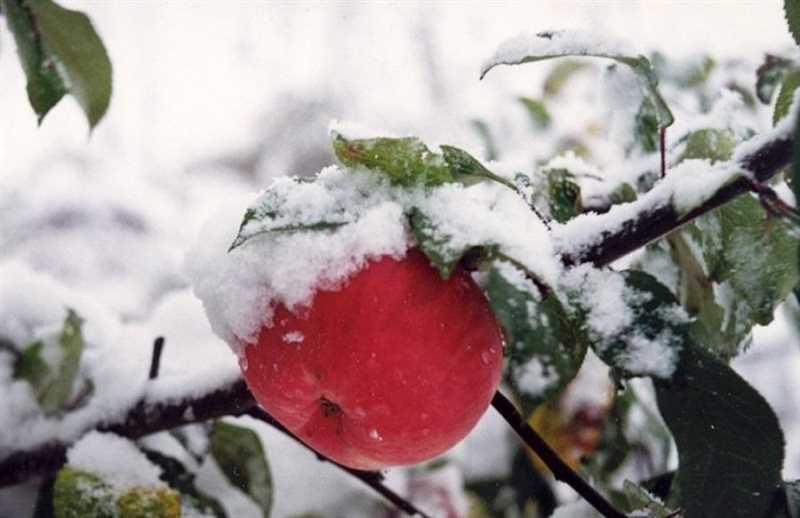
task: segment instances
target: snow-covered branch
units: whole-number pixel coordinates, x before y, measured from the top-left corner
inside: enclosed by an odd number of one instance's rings
[[[616,206],[604,214],[584,214],[555,229],[553,235],[557,250],[564,265],[571,266],[583,263],[593,263],[599,266],[606,265],[679,228],[685,224],[744,193],[752,190],[753,182],[763,182],[771,178],[790,163],[792,155],[792,133],[794,117],[786,117],[782,123],[769,133],[754,137],[738,146],[732,160],[712,166],[705,161],[690,160],[670,171],[665,179],[637,201]]]

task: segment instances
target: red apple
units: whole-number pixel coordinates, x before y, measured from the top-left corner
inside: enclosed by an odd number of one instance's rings
[[[502,341],[500,329],[482,292],[465,269],[458,269],[445,281],[419,250],[412,249],[401,259],[385,256],[369,263],[335,290],[317,292],[309,306],[295,314],[278,304],[270,325],[261,328],[257,344],[247,345],[242,365],[245,379],[258,402],[281,423],[317,451],[345,465],[368,470],[417,463],[440,454],[465,437],[486,410],[502,375]]]

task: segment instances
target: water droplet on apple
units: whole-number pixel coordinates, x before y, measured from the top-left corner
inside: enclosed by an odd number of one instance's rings
[[[483,364],[488,365],[490,362],[490,356],[488,352],[487,351],[483,351],[480,356]]]
[[[278,367],[277,363],[273,363],[273,365],[272,363],[273,371],[277,372],[278,371]]]
[[[374,440],[378,441],[382,441],[383,439],[382,437],[377,430],[378,429],[373,429],[369,432],[369,436]]]

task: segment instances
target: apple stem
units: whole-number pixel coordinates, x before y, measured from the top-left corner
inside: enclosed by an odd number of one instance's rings
[[[429,515],[420,510],[410,502],[383,484],[383,473],[375,471],[358,470],[341,464],[321,454],[306,444],[301,439],[286,428],[266,411],[259,407],[252,407],[245,412],[246,415],[261,421],[275,428],[294,440],[316,455],[320,461],[328,462],[358,479],[382,496],[398,509],[411,516],[423,518],[431,518]]]
[[[163,350],[164,342],[164,338],[160,336],[154,340],[153,346],[149,374],[150,380],[157,378],[159,372],[161,355]]]
[[[492,405],[527,446],[541,459],[554,475],[556,479],[569,485],[601,514],[607,518],[626,518],[626,515],[617,509],[604,497],[577,474],[573,469],[568,466],[537,432],[531,427],[509,399],[498,391],[492,399]]]

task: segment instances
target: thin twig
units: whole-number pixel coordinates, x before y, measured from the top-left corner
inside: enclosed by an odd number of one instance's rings
[[[427,514],[420,510],[407,500],[383,484],[383,476],[380,472],[360,470],[343,465],[314,450],[265,411],[259,407],[252,407],[246,414],[275,428],[290,437],[316,455],[319,460],[330,463],[358,479],[381,495],[397,508],[411,516],[418,516],[424,518],[431,518]]]
[[[157,378],[159,372],[160,362],[164,344],[164,338],[160,336],[155,339],[153,345],[149,375],[149,379],[152,380]]]
[[[666,128],[660,128],[659,131],[660,153],[660,160],[661,178],[664,178],[666,175]]]
[[[600,513],[607,518],[626,518],[626,515],[617,509],[604,497],[593,488],[562,460],[559,456],[533,428],[529,425],[510,400],[498,391],[492,399],[492,405],[500,414],[528,447],[532,449],[552,472],[556,479],[569,485]]]

